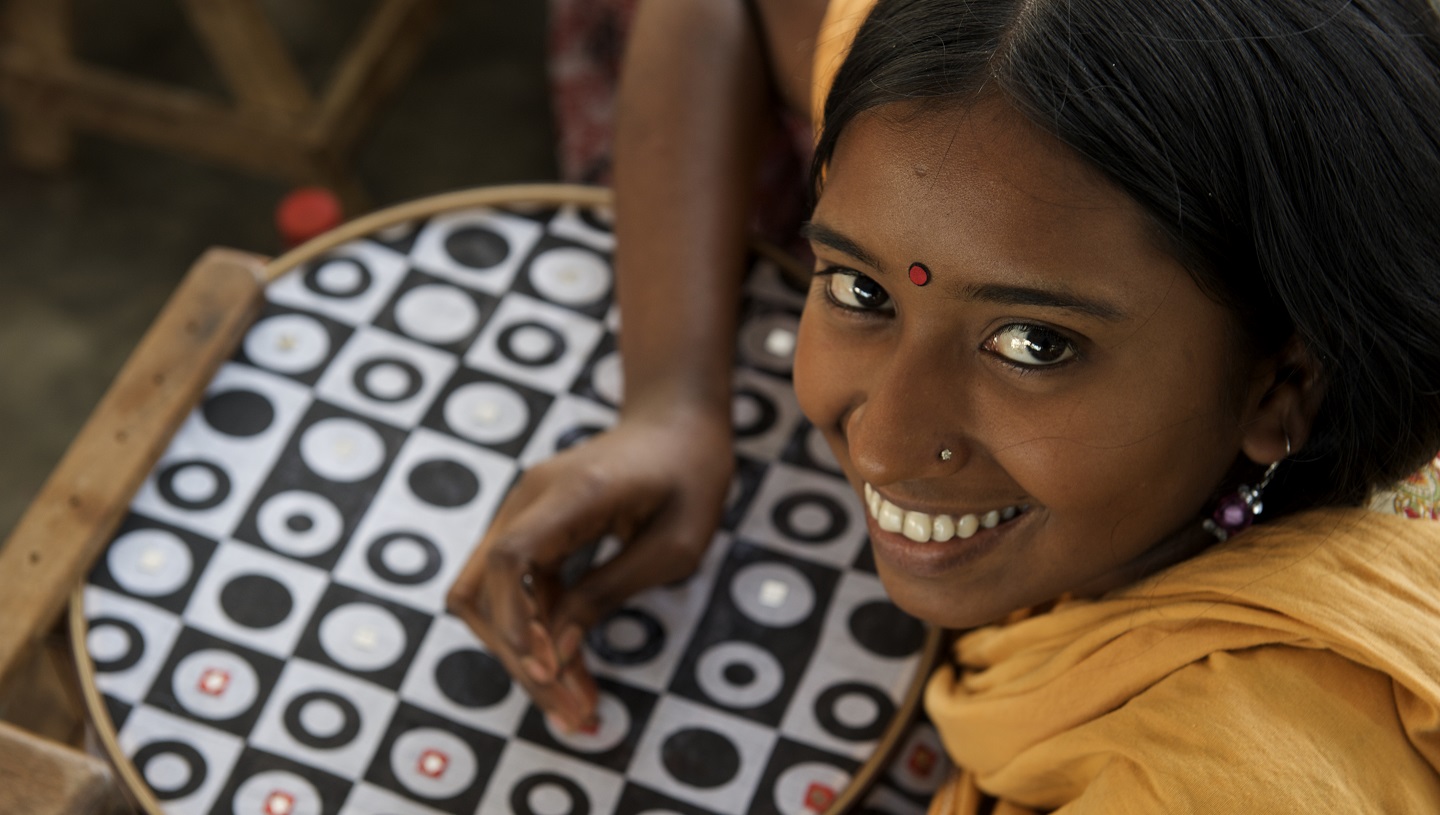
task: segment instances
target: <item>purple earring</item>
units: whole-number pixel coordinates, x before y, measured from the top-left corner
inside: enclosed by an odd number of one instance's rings
[[[1220,542],[1226,541],[1229,537],[1251,527],[1256,516],[1263,512],[1262,494],[1273,478],[1281,462],[1288,458],[1291,452],[1290,441],[1286,436],[1286,457],[1269,465],[1259,482],[1253,487],[1243,484],[1233,493],[1220,499],[1211,517],[1203,522],[1203,527]]]

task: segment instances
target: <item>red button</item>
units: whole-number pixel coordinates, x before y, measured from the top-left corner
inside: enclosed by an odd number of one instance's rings
[[[276,225],[285,244],[291,248],[334,228],[343,222],[343,212],[339,200],[330,190],[319,187],[303,187],[294,190],[282,199],[275,212]]]

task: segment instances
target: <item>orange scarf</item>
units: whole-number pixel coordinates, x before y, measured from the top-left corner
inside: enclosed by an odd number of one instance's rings
[[[960,672],[944,668],[930,681],[925,702],[951,754],[965,772],[935,799],[931,815],[977,812],[984,791],[1002,800],[996,814],[1057,810],[1064,813],[1440,812],[1440,545],[1440,526],[1357,509],[1313,511],[1254,529],[1160,574],[1095,601],[1071,601],[1023,622],[975,630],[956,643]]]

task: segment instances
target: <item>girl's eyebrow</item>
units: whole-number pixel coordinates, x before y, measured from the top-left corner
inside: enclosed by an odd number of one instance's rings
[[[828,227],[813,221],[805,221],[800,228],[800,234],[807,240],[823,244],[848,255],[875,269],[879,270],[880,264],[876,259],[851,239]]]
[[[1073,311],[1111,322],[1122,320],[1126,312],[1109,302],[1069,292],[1028,286],[991,283],[965,286],[959,293],[964,299],[983,301],[1003,305],[1031,306]],[[829,227],[812,221],[801,224],[800,234],[808,240],[825,245],[850,256],[877,271],[881,269],[879,261],[853,240]]]
[[[981,284],[964,287],[964,295],[967,299],[984,301],[1002,305],[1017,305],[1059,309],[1082,313],[1111,323],[1125,318],[1125,312],[1109,302],[1062,291],[1024,286],[997,284]]]

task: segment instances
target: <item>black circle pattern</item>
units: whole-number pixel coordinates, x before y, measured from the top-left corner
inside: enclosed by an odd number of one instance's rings
[[[250,390],[236,389],[215,394],[206,399],[202,407],[202,413],[207,423],[216,430],[230,436],[246,438],[261,434],[272,425],[275,417],[274,407],[265,396]]]
[[[743,399],[750,403],[754,407],[756,414],[752,420],[742,425],[737,423],[734,429],[735,435],[740,438],[747,438],[761,435],[773,428],[778,420],[779,414],[777,408],[768,396],[753,389],[740,387],[736,389],[733,397],[736,401]]]
[[[889,658],[900,658],[909,656],[920,650],[925,640],[925,629],[923,624],[887,601],[876,600],[857,606],[848,619],[848,627],[855,640],[872,653]]]
[[[528,801],[534,789],[543,785],[554,785],[564,790],[570,798],[570,806],[563,815],[588,815],[591,810],[589,799],[583,789],[573,780],[554,773],[541,772],[528,776],[513,788],[510,798],[511,810],[518,815],[538,815]]]
[[[385,535],[372,542],[367,551],[367,562],[373,572],[384,580],[399,585],[418,585],[431,579],[439,573],[442,565],[442,554],[438,546],[428,538],[418,533],[408,532],[398,532]],[[409,573],[396,572],[387,565],[384,559],[385,551],[389,546],[401,542],[409,542],[421,547],[425,555],[425,563],[417,571]]]
[[[170,740],[149,743],[136,752],[132,759],[133,764],[143,777],[149,763],[160,756],[169,755],[177,757],[186,763],[190,770],[189,778],[179,787],[168,790],[152,790],[156,797],[163,801],[179,799],[194,793],[204,784],[208,771],[204,758],[196,748],[183,742]]]
[[[475,649],[462,649],[448,654],[437,663],[435,670],[436,685],[445,697],[461,707],[472,709],[489,708],[503,701],[510,693],[512,681],[501,663],[491,655]]]
[[[297,695],[287,706],[283,716],[284,724],[290,735],[303,745],[316,749],[334,749],[352,742],[361,730],[361,717],[358,709],[351,701],[333,692],[316,690]],[[304,727],[303,712],[306,707],[316,702],[328,702],[335,705],[341,712],[344,719],[342,726],[333,734],[323,735],[312,733]]]
[[[219,602],[224,613],[236,623],[251,629],[266,629],[277,625],[288,617],[293,607],[293,599],[289,590],[284,584],[271,577],[254,573],[240,575],[230,580],[219,592]]]
[[[814,710],[815,718],[825,730],[836,737],[849,741],[869,741],[880,737],[895,714],[894,704],[885,694],[872,686],[854,682],[844,682],[833,685],[822,692],[816,699]],[[874,702],[877,716],[870,722],[863,725],[850,725],[842,722],[835,712],[835,707],[843,697],[852,694],[864,695]]]
[[[556,329],[542,323],[531,321],[525,321],[512,324],[503,329],[497,337],[497,347],[501,354],[514,363],[528,367],[544,367],[554,363],[563,357],[567,346],[565,339]],[[538,332],[546,336],[550,341],[550,347],[546,352],[537,356],[523,354],[515,348],[516,336],[522,332]]]
[[[373,276],[364,264],[352,258],[329,258],[316,263],[307,269],[302,279],[303,285],[312,292],[335,299],[348,299],[358,296],[369,289],[373,281]],[[347,288],[326,288],[320,271],[330,264],[345,264],[353,267],[358,272],[355,284]]]
[[[741,765],[741,758],[737,748],[727,737],[713,731],[699,728],[687,728],[675,732],[666,738],[661,748],[661,761],[667,771],[679,781],[703,789],[712,789],[726,784],[738,775]]]
[[[211,462],[200,460],[192,460],[173,463],[159,472],[156,478],[156,486],[163,499],[176,507],[193,511],[201,511],[213,508],[224,502],[231,492],[231,481],[225,471]],[[191,500],[181,496],[175,488],[175,480],[183,471],[193,467],[198,467],[209,471],[215,478],[215,490],[209,497]]]
[[[502,263],[510,254],[510,246],[505,237],[489,229],[477,226],[466,226],[457,229],[445,238],[445,250],[458,263],[474,269],[489,269]]]
[[[796,492],[777,502],[772,513],[772,520],[777,530],[789,538],[806,543],[819,543],[833,540],[844,533],[849,525],[850,519],[842,505],[832,496],[816,492]],[[794,512],[805,506],[817,506],[829,516],[829,522],[824,528],[813,532],[807,532],[801,529],[794,523],[793,516]]]
[[[722,674],[724,680],[734,687],[743,688],[748,686],[755,681],[757,675],[755,670],[751,665],[741,662],[733,662],[723,667]]]
[[[115,617],[99,617],[91,620],[89,624],[90,631],[100,628],[115,628],[123,632],[129,642],[125,653],[113,659],[104,660],[92,658],[95,671],[105,673],[127,670],[137,664],[143,656],[145,649],[145,641],[142,633],[136,626],[128,621]]]
[[[627,666],[643,664],[655,658],[663,649],[666,640],[664,628],[656,618],[640,609],[623,608],[616,611],[600,625],[593,628],[586,637],[591,648],[601,659],[611,664]],[[643,641],[634,648],[622,649],[615,646],[605,635],[606,628],[620,620],[630,620],[644,631]]]
[[[353,386],[365,397],[383,403],[399,403],[412,398],[420,392],[423,386],[423,376],[417,367],[407,361],[396,358],[387,357],[369,360],[356,368],[352,378]],[[372,370],[387,366],[399,369],[407,378],[406,386],[397,394],[382,394],[374,391],[368,381]]]
[[[460,463],[447,459],[433,459],[416,465],[409,474],[408,483],[413,493],[426,503],[443,508],[452,508],[466,505],[478,496],[481,484],[475,473]]]

